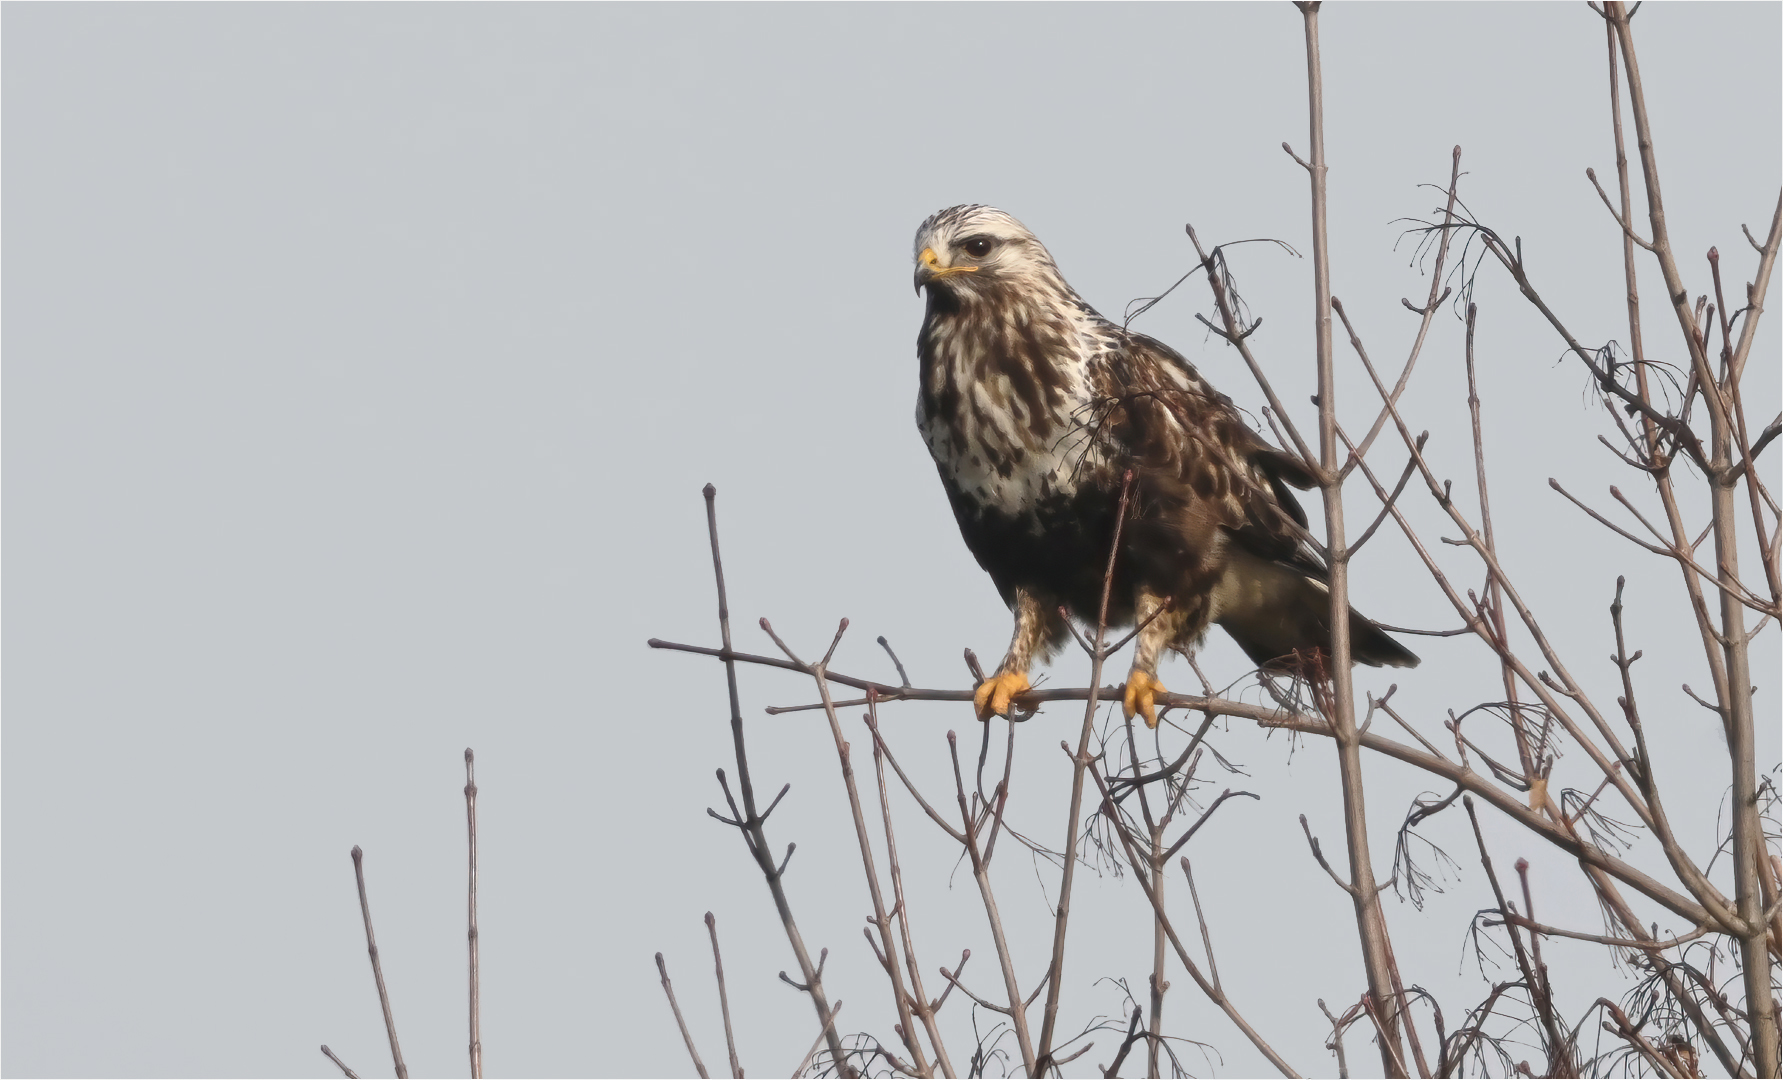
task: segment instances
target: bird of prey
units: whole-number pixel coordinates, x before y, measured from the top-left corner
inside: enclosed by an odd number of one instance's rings
[[[915,237],[915,286],[928,294],[918,344],[920,383],[916,417],[969,548],[1014,613],[1014,632],[1006,657],[974,695],[979,719],[1009,712],[1012,698],[1028,689],[1031,663],[1049,658],[1067,638],[1067,617],[1096,624],[1123,485],[1129,485],[1129,507],[1108,598],[1107,625],[1141,624],[1122,708],[1156,727],[1157,663],[1164,648],[1192,649],[1217,622],[1264,671],[1310,671],[1319,650],[1330,653],[1327,570],[1304,538],[1307,518],[1288,487],[1310,488],[1315,480],[1297,458],[1270,445],[1175,350],[1104,319],[1067,284],[1045,246],[1013,216],[991,206],[963,205],[940,211],[923,222]],[[1348,618],[1353,660],[1373,666],[1415,667],[1418,658],[1353,609]]]

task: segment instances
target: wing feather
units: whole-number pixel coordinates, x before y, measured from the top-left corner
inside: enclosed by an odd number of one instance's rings
[[[1117,435],[1127,453],[1142,468],[1175,472],[1174,478],[1201,492],[1228,538],[1255,554],[1324,579],[1325,566],[1301,538],[1309,518],[1289,488],[1311,488],[1316,481],[1296,456],[1274,446],[1247,425],[1233,401],[1213,389],[1184,357],[1163,343],[1146,335],[1127,333],[1110,361],[1108,395],[1124,403],[1124,421]],[[1209,470],[1215,477],[1211,488],[1196,481]]]

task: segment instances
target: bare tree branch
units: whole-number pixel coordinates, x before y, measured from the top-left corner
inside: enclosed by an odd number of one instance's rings
[[[477,876],[478,870],[476,812],[476,799],[478,792],[474,777],[474,753],[468,746],[464,753],[466,769],[466,784],[464,790],[467,812],[468,856],[468,927],[467,934],[469,957],[469,1053],[472,1080],[482,1077],[480,1026],[480,998],[479,935],[477,915]]]
[[[341,1071],[348,1080],[358,1080],[358,1074],[346,1065],[326,1044],[322,1044],[320,1048],[322,1053],[330,1059]]]
[[[695,1046],[675,997],[662,952],[657,952],[654,957],[659,971],[661,983],[696,1071],[701,1078],[708,1078],[709,1074]]]
[[[384,977],[382,972],[379,950],[375,939],[364,877],[362,849],[356,844],[351,851],[367,943],[367,948],[394,1063],[394,1070],[398,1078],[406,1078],[408,1074],[402,1055]]]

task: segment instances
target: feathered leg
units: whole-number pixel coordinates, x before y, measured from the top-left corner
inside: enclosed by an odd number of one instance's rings
[[[1008,715],[1012,698],[1030,688],[1028,674],[1037,653],[1042,652],[1050,638],[1054,636],[1053,627],[1057,619],[1032,592],[1018,587],[1016,591],[1015,624],[1010,646],[996,673],[978,686],[973,696],[977,717],[982,721],[994,715]]]
[[[1159,610],[1167,601],[1142,588],[1139,592],[1135,607],[1135,618],[1142,626],[1137,638],[1134,660],[1123,694],[1123,714],[1130,720],[1136,713],[1142,716],[1149,728],[1157,727],[1155,697],[1169,692],[1156,677],[1156,667],[1162,651],[1181,634],[1192,614],[1174,607],[1160,614]]]

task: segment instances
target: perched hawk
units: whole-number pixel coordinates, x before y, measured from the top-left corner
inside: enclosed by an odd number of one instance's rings
[[[1014,639],[997,671],[974,695],[979,717],[1008,712],[1011,698],[1027,689],[1030,664],[1054,653],[1068,635],[1061,608],[1088,625],[1096,623],[1124,475],[1131,468],[1130,507],[1108,601],[1109,625],[1144,623],[1123,698],[1124,710],[1155,726],[1156,667],[1162,649],[1193,647],[1216,622],[1265,670],[1292,670],[1329,644],[1327,572],[1300,536],[1307,517],[1287,487],[1309,488],[1314,480],[1296,458],[1271,446],[1247,426],[1230,400],[1210,387],[1183,357],[1157,340],[1125,330],[1101,317],[1066,283],[1044,245],[1017,220],[996,208],[969,204],[940,211],[922,224],[915,237],[915,285],[929,292],[917,348],[922,372],[916,421],[937,466],[967,545],[1015,613]],[[1418,658],[1353,609],[1349,616],[1353,658],[1372,666],[1416,666]]]

